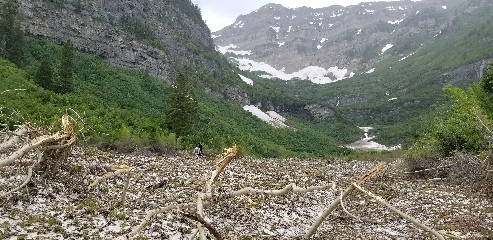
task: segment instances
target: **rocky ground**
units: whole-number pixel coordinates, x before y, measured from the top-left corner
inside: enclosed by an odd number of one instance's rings
[[[36,175],[29,185],[16,193],[7,197],[0,198],[0,239],[126,239],[128,234],[143,221],[148,211],[175,204],[195,202],[199,191],[204,191],[205,182],[214,168],[213,159],[199,159],[183,154],[168,156],[148,153],[142,154],[118,154],[89,149],[75,148],[61,172],[53,179],[45,180]],[[205,219],[227,239],[294,239],[303,236],[328,205],[336,199],[349,184],[377,164],[377,160],[353,161],[331,161],[319,159],[258,159],[243,157],[233,160],[220,176],[212,191],[218,195],[246,187],[266,189],[280,189],[291,182],[302,188],[335,183],[335,189],[305,193],[289,193],[283,196],[247,195],[226,199],[205,207]],[[365,188],[387,200],[390,204],[434,229],[454,235],[462,239],[493,239],[493,197],[471,188],[452,183],[445,179],[417,179],[407,176],[401,160],[393,160],[378,174],[363,184]],[[340,207],[330,214],[315,233],[314,239],[433,239],[432,235],[419,229],[360,192],[354,191],[343,203],[350,216]],[[153,216],[140,233],[139,239],[188,239],[196,237],[196,224],[174,210]],[[19,185],[26,174],[26,167],[35,155],[28,155],[15,165],[0,169],[0,195]],[[127,164],[133,171],[124,205],[117,206],[126,180],[121,176],[110,178],[87,191],[88,186],[95,180],[106,173],[105,166]]]

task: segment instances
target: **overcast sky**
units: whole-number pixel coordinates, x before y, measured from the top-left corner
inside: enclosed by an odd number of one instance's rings
[[[382,1],[380,0],[192,0],[193,3],[198,5],[201,10],[202,16],[212,32],[217,31],[231,24],[233,24],[237,17],[242,14],[244,15],[250,13],[263,6],[269,3],[277,3],[289,8],[294,8],[304,6],[315,8],[327,7],[333,5],[340,5],[345,6],[358,4],[361,2]]]

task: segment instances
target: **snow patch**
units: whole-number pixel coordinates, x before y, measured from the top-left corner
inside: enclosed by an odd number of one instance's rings
[[[273,118],[283,122],[287,120],[282,116],[276,112],[274,111],[267,111],[267,114],[269,114],[269,116]]]
[[[388,21],[389,24],[393,24],[393,25],[401,23],[401,22],[405,20],[403,19],[399,20],[391,21]]]
[[[252,54],[250,50],[249,51],[245,51],[239,50],[241,51],[232,50],[230,49],[235,49],[239,47],[233,44],[230,44],[230,45],[222,47],[220,46],[216,46],[216,50],[220,52],[221,54],[232,53],[236,55],[250,55]]]
[[[370,136],[368,132],[370,132],[368,131],[374,128],[372,127],[358,127],[364,131],[364,136],[362,139],[355,142],[351,144],[346,146],[347,147],[355,150],[370,151],[391,151],[396,150],[401,148],[400,144],[395,146],[389,147],[386,146],[378,143],[374,141],[371,140],[375,138],[375,136]]]
[[[288,127],[284,122],[284,118],[278,114],[272,111],[270,111],[266,113],[261,110],[255,106],[253,105],[247,105],[243,107],[244,110],[252,113],[253,115],[275,127]]]
[[[239,28],[243,28],[244,24],[242,21],[240,21],[233,26],[234,28],[238,27]]]
[[[232,58],[237,61],[240,69],[246,71],[251,71],[253,72],[258,71],[267,73],[259,76],[261,77],[268,78],[278,78],[284,80],[290,80],[294,78],[305,79],[311,80],[313,82],[319,84],[323,84],[335,82],[341,80],[352,77],[355,75],[353,72],[349,73],[347,69],[343,68],[341,69],[336,66],[325,69],[321,67],[315,66],[310,66],[293,73],[289,74],[282,71],[278,70],[264,62],[256,62],[252,60],[244,58],[238,59]]]
[[[402,61],[411,56],[415,54],[414,52],[406,56],[399,60],[400,61]]]
[[[391,44],[387,44],[382,50],[380,55],[381,55],[394,46]]]
[[[248,84],[253,86],[253,80],[250,79],[240,74],[238,74],[243,81]]]

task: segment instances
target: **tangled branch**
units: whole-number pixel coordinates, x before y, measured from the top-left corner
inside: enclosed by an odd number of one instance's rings
[[[391,205],[382,198],[364,189],[356,183],[351,184],[357,189],[362,192],[374,199],[379,203],[385,206],[393,212],[397,214],[403,218],[411,222],[416,226],[419,228],[429,232],[439,239],[440,240],[444,240],[444,237],[440,233],[433,229],[421,223],[414,218],[408,215],[396,208]]]
[[[346,197],[348,197],[355,188],[355,186],[351,185],[350,184],[342,193],[339,198],[336,198],[331,204],[322,214],[311,227],[304,236],[303,239],[307,239],[311,238],[318,228],[331,212],[337,208]],[[386,165],[382,162],[370,170],[359,178],[356,182],[357,184],[361,184],[372,176],[374,175],[382,169],[382,168]]]
[[[299,188],[293,183],[287,185],[283,188],[279,190],[259,189],[248,187],[235,191],[228,192],[218,195],[205,195],[204,197],[203,208],[217,202],[232,198],[238,196],[251,194],[254,195],[264,195],[277,196],[284,195],[290,192],[299,193],[306,193],[316,191],[334,189],[335,187],[335,183],[319,186],[314,186],[307,188]],[[144,227],[150,221],[153,216],[176,209],[187,212],[193,212],[197,210],[197,204],[192,202],[193,203],[188,203],[172,205],[169,205],[159,209],[155,209],[148,212],[146,216],[139,225],[133,228],[132,232],[127,235],[132,240]]]
[[[48,174],[57,172],[61,162],[65,161],[67,158],[72,146],[75,144],[76,140],[70,121],[70,116],[66,114],[61,117],[62,126],[62,130],[50,135],[40,135],[38,131],[34,128],[29,126],[29,124],[25,124],[19,127],[15,132],[7,132],[3,135],[7,135],[4,140],[0,145],[0,151],[5,151],[15,147],[16,145],[21,144],[22,146],[5,157],[0,158],[0,168],[8,166],[14,163],[32,150],[36,150],[37,154],[37,161],[29,167],[27,176],[21,185],[4,194],[0,195],[0,197],[6,196],[22,188],[31,180],[34,169],[44,171],[43,176]],[[23,137],[27,140],[22,144],[22,140]]]

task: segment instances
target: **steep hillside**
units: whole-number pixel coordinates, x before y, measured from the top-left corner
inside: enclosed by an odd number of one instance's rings
[[[210,38],[210,32],[201,17],[199,9],[189,0],[154,1],[148,0],[134,1],[119,0],[115,1],[45,0],[19,0],[23,27],[26,33],[34,36],[44,38],[60,44],[70,38],[77,49],[97,55],[114,65],[131,69],[141,69],[149,71],[152,75],[170,82],[175,76],[176,68],[191,65],[196,65],[211,71],[219,70],[219,64],[196,51],[198,49],[213,49],[213,44]]]
[[[420,44],[430,39],[453,22],[467,7],[467,1],[463,0],[446,1],[440,0],[427,0],[423,1],[403,1],[362,3],[358,5],[345,7],[333,6],[319,9],[303,8],[290,9],[278,4],[268,4],[249,14],[239,16],[234,24],[214,33],[214,40],[220,51],[233,59],[241,69],[262,73],[264,77],[275,77],[285,80],[293,78],[309,79],[316,83],[328,83],[370,71],[380,62],[388,58],[390,53],[400,54],[403,58],[413,52]],[[410,36],[419,37],[422,42],[398,46],[399,42]]]
[[[7,92],[16,97],[2,98],[1,106],[4,112],[15,115],[17,119],[30,119],[46,127],[66,108],[84,114],[83,119],[92,128],[85,128],[88,141],[128,149],[150,144],[159,147],[164,143],[186,149],[200,141],[215,151],[232,144],[239,144],[245,154],[274,157],[281,156],[320,156],[348,154],[349,150],[336,147],[356,140],[364,133],[356,126],[373,126],[379,134],[379,141],[393,145],[411,142],[424,126],[422,116],[434,111],[441,98],[441,88],[448,83],[468,85],[480,73],[493,49],[491,19],[491,1],[470,1],[458,0],[445,3],[433,0],[418,2],[398,2],[413,7],[387,7],[388,3],[359,4],[360,13],[353,13],[357,6],[345,8],[347,12],[335,14],[336,8],[322,9],[331,21],[345,20],[331,23],[328,29],[340,29],[333,35],[328,34],[316,49],[322,51],[331,48],[341,49],[344,44],[362,49],[353,54],[344,53],[339,61],[354,64],[351,71],[340,70],[330,73],[313,65],[296,81],[262,78],[229,63],[227,58],[215,51],[209,32],[201,18],[199,9],[189,1],[152,2],[147,0],[106,2],[58,1],[27,1],[20,1],[22,29],[28,35],[23,66],[13,67],[3,60],[0,64],[8,70],[4,74],[7,82],[0,87],[1,91],[24,87],[28,92]],[[170,108],[168,83],[174,82],[177,72],[183,73],[198,97],[202,115],[196,120],[197,130],[186,136],[177,137],[165,127],[166,113]],[[35,84],[33,78],[45,60],[52,60],[54,70],[59,69],[61,48],[50,42],[61,43],[70,38],[80,53],[76,54],[73,92],[65,95],[56,94]],[[300,11],[285,24],[300,20],[303,13],[313,15],[312,10],[305,8],[292,10],[270,4],[254,13],[268,16],[270,11]],[[227,45],[217,48],[228,55],[256,56],[253,52]],[[301,80],[310,75],[312,69],[324,74],[318,83],[335,81],[337,77],[347,79],[323,85]],[[357,27],[355,38],[339,39],[343,26]],[[285,51],[282,60],[313,56],[302,52]],[[388,22],[404,13],[413,14],[397,24]],[[259,32],[256,38],[244,42],[259,44],[266,39]],[[336,54],[317,56],[324,61],[331,61]],[[230,30],[246,28],[247,23],[231,26]],[[320,13],[320,31],[327,31]],[[264,76],[267,68],[251,69]],[[277,40],[279,28],[269,25],[268,29],[274,30]],[[302,46],[312,40],[300,39],[296,38]],[[257,66],[250,58],[247,63]],[[362,34],[369,34],[364,38],[357,38]],[[276,52],[279,47],[285,46],[276,43]],[[216,42],[225,37],[215,37]],[[283,20],[276,15],[272,19]],[[392,27],[384,31],[383,26]]]
[[[258,81],[294,97],[303,102],[312,102],[325,105],[361,126],[375,126],[380,140],[388,144],[399,144],[408,143],[424,129],[426,121],[439,110],[443,93],[441,89],[447,84],[466,86],[478,79],[485,65],[492,60],[493,1],[442,1],[428,0],[419,2],[404,1],[389,3],[370,3],[344,8],[338,15],[335,7],[319,9],[289,9],[270,4],[248,15],[239,17],[237,23],[216,33],[215,41],[221,51],[241,68],[271,79]],[[279,23],[279,29],[292,29],[286,36],[284,45],[276,44],[267,49],[261,33],[257,32],[272,26],[272,21]],[[304,35],[305,40],[325,38],[319,49],[313,46],[310,55],[296,51],[294,34]],[[314,31],[309,23],[317,12],[324,13],[319,30]],[[361,29],[345,39],[342,29]],[[261,40],[255,41],[247,37],[256,33]],[[285,81],[294,76],[294,80],[307,79],[312,81]],[[300,25],[298,32],[291,33],[295,26]],[[287,13],[297,17],[285,19]],[[391,18],[399,19],[399,23],[391,22]],[[313,63],[315,57],[320,59],[319,63]],[[257,19],[252,24],[246,19]],[[261,55],[265,52],[270,52],[269,56]],[[301,69],[298,73],[287,74]],[[333,68],[336,62],[339,69]],[[329,27],[325,23],[335,24]]]
[[[192,82],[214,98],[236,102],[243,106],[252,104],[264,106],[264,110],[289,109],[298,111],[304,109],[304,103],[293,104],[289,97],[279,95],[273,90],[267,90],[257,83],[253,88],[243,82],[238,74],[238,70],[230,66],[222,56],[214,50],[214,45],[208,29],[201,17],[200,9],[190,1],[152,1],[148,0],[132,1],[85,1],[71,0],[67,1],[49,0],[38,1],[24,0],[19,2],[22,28],[26,34],[51,41],[60,44],[69,39],[73,42],[75,48],[79,51],[96,55],[110,64],[121,68],[147,71],[150,75],[169,83],[173,82],[177,72],[186,68],[190,73],[195,72]],[[0,0],[0,4],[7,1]]]
[[[12,125],[28,120],[47,128],[63,111],[71,111],[84,125],[82,134],[87,142],[127,151],[140,147],[149,146],[162,151],[189,148],[198,142],[203,143],[209,152],[220,151],[225,145],[238,144],[242,152],[249,155],[276,156],[321,156],[346,154],[350,151],[337,147],[358,137],[359,131],[352,123],[333,114],[323,118],[334,123],[334,126],[313,126],[311,119],[315,113],[307,104],[260,83],[247,84],[240,70],[232,67],[227,60],[214,50],[212,40],[196,6],[189,1],[170,1],[153,3],[147,0],[137,1],[93,2],[71,1],[27,1],[19,1],[19,21],[26,35],[21,65],[14,66],[5,61],[0,60],[4,82],[0,88],[3,95],[0,101],[0,120]],[[175,81],[177,71],[183,73],[199,99],[200,117],[194,120],[196,129],[186,136],[176,136],[166,125],[167,112],[170,108],[168,83]],[[50,42],[59,44],[70,39],[79,53],[75,54],[73,78],[73,91],[62,95],[38,84],[37,76],[40,71],[55,80],[61,65],[61,47]],[[282,117],[275,111],[284,112]],[[23,89],[18,92],[11,89]],[[343,126],[337,131],[336,126]]]

